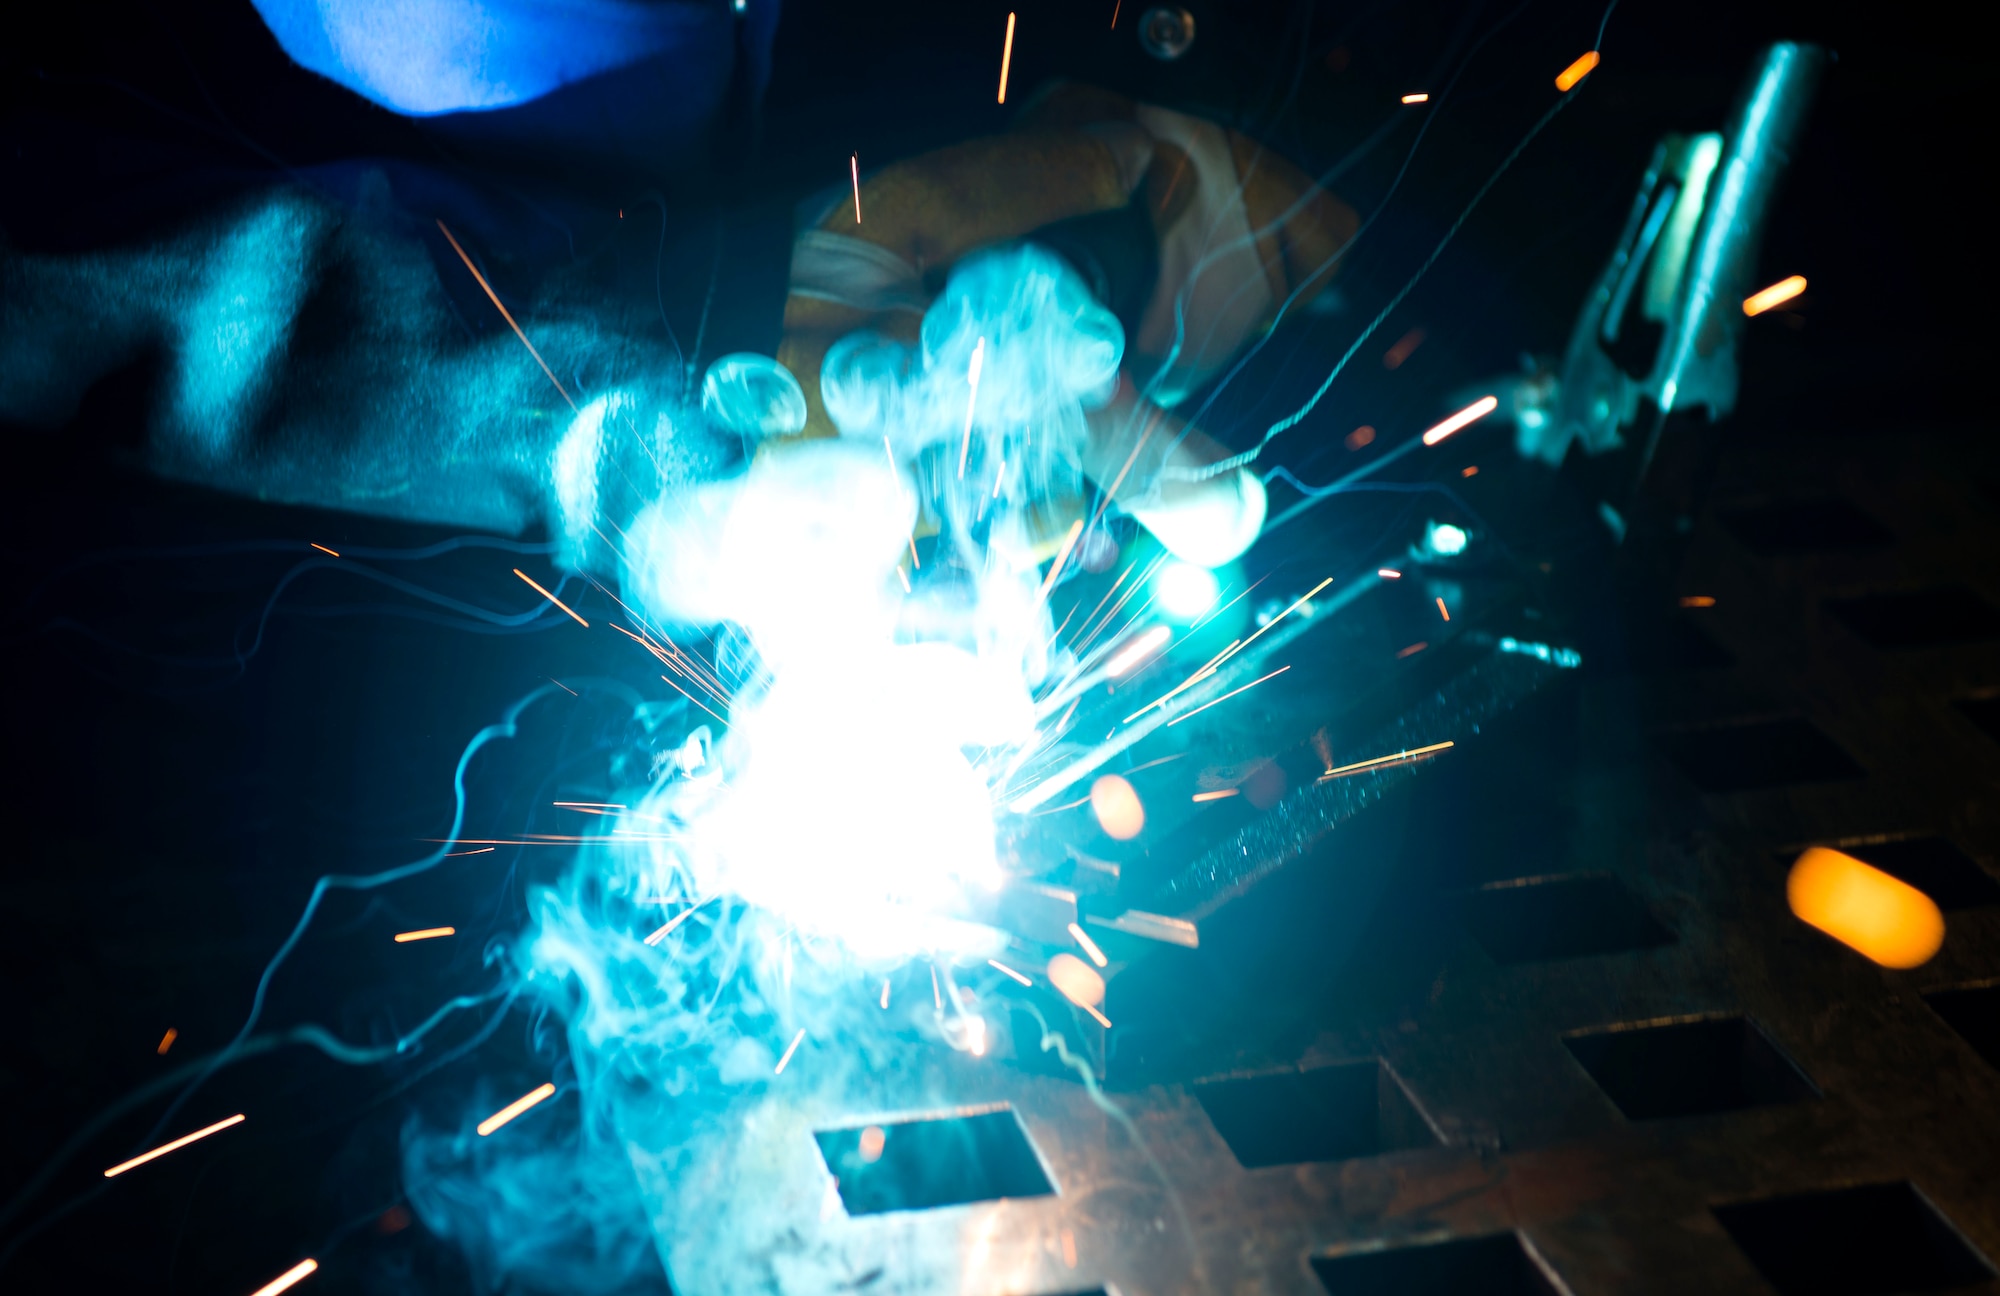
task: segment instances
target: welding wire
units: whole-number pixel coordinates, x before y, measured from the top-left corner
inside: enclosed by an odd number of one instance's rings
[[[1317,781],[1322,782],[1347,774],[1388,764],[1415,759],[1453,747],[1454,741],[1445,741],[1436,744],[1402,751],[1327,770]]]
[[[553,594],[519,569],[513,569],[514,573],[552,603],[575,620],[586,629],[590,624],[581,617]]]
[[[989,959],[988,964],[1024,986],[1033,986],[1033,980],[1010,967],[993,959]]]
[[[307,1258],[254,1292],[251,1296],[274,1296],[289,1289],[316,1271],[318,1267],[316,1260]]]
[[[1555,80],[1555,86],[1561,92],[1567,92],[1598,66],[1601,58],[1596,50],[1591,50],[1576,59],[1561,72]]]
[[[485,1137],[556,1093],[556,1085],[545,1082],[527,1094],[480,1122],[475,1128],[480,1136]]]
[[[977,339],[968,370],[969,391],[960,461],[958,465],[958,479],[963,480],[968,462],[971,436],[976,406],[978,386],[982,369],[986,339],[982,336]],[[1010,15],[1010,37],[1011,33],[1011,19]]]
[[[1011,61],[1011,48],[1014,36],[1017,15],[1011,11],[1008,16],[1003,53],[1003,59],[999,82],[998,103],[1004,105]]]
[[[396,943],[406,943],[455,935],[455,928],[450,926],[442,926],[434,928],[409,931],[395,934],[393,938]]]
[[[312,547],[337,558],[341,556],[338,552],[315,542],[309,542],[310,547]]]
[[[468,255],[439,218],[436,223],[475,279],[552,383],[574,412],[579,409],[540,354],[529,340]]]
[[[140,1165],[177,1150],[205,1137],[245,1121],[247,1117],[240,1113],[167,1143],[104,1171],[103,1176],[107,1179],[121,1174]]]
[[[807,1033],[804,1028],[800,1028],[786,1049],[774,1068],[774,1075],[781,1074],[786,1067]]]
[[[712,896],[690,905],[657,930],[645,938],[643,943],[649,946],[656,946],[694,913],[716,897]]]
[[[1170,727],[1188,719],[1201,712],[1288,670],[1289,664],[1238,688],[1226,693],[1199,707],[1195,708],[1168,722]]]
[[[1758,315],[1800,295],[1808,285],[1804,276],[1792,275],[1754,294],[1743,301],[1742,308],[1746,316]]]
[[[1498,404],[1497,397],[1488,395],[1432,427],[1423,434],[1421,440],[1425,446],[1434,446],[1453,434],[1495,410]]]
[[[1096,966],[1102,968],[1108,966],[1108,960],[1100,948],[1077,923],[1073,922],[1068,925],[1068,931]]]

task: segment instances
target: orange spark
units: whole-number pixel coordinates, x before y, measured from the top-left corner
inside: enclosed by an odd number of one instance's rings
[[[1883,966],[1905,970],[1923,964],[1937,953],[1945,936],[1945,924],[1937,904],[1923,892],[1841,851],[1813,846],[1795,862],[1787,881],[1787,900],[1795,916]]]
[[[912,588],[907,575],[899,562],[896,568],[896,573],[906,595],[912,593]]]
[[[1757,316],[1799,296],[1807,288],[1807,281],[1803,276],[1792,275],[1754,294],[1743,301],[1742,308],[1746,316]]]
[[[1561,92],[1567,92],[1599,65],[1600,57],[1596,50],[1591,50],[1580,56],[1563,70],[1555,80],[1555,86]]]
[[[309,542],[310,547],[312,547],[337,558],[341,556],[338,552],[316,542]]]
[[[882,1009],[886,1011],[889,1005],[891,984],[889,979],[884,979],[880,1001],[880,1005]]]
[[[576,691],[563,684],[559,681],[554,680],[552,677],[545,677],[559,688],[562,688],[565,692],[569,692],[573,697],[581,697]]]
[[[156,1048],[156,1054],[163,1056],[167,1053],[177,1038],[178,1032],[176,1028],[169,1027],[166,1031]]]
[[[862,224],[862,218],[858,179],[858,153],[852,155],[850,160],[853,185],[853,192],[857,225]]]
[[[514,574],[540,593],[549,601],[574,619],[585,628],[589,628],[589,623],[582,618],[553,594],[519,569],[513,569]]]
[[[774,1075],[781,1074],[793,1056],[806,1034],[805,1028],[800,1028],[780,1058],[774,1069]]]
[[[1351,451],[1359,450],[1372,443],[1376,435],[1376,431],[1371,425],[1363,425],[1358,427],[1344,439],[1345,447]]]
[[[251,1296],[277,1296],[312,1274],[319,1267],[316,1260],[307,1258],[254,1292]]]
[[[1450,622],[1450,616],[1444,601],[1441,596],[1437,596],[1435,601],[1443,621]]]
[[[1080,518],[1073,521],[1065,536],[1051,565],[1049,572],[1038,594],[1038,602],[1045,600],[1054,587],[1081,534],[1084,522]]]
[[[1096,1007],[1086,1004],[1078,1004],[1081,1008],[1099,1023],[1105,1029],[1110,1029],[1112,1024],[1106,1016]]]
[[[1164,645],[1171,636],[1171,630],[1164,626],[1158,626],[1148,631],[1115,656],[1106,666],[1106,674],[1115,677],[1121,676]]]
[[[1182,722],[1201,712],[1288,670],[1290,665],[1286,665],[1228,693],[1224,694],[1201,706],[1189,711],[1169,722],[1169,727]]]
[[[1715,606],[1716,600],[1713,596],[1700,595],[1680,597],[1679,605],[1684,608],[1706,608]]]
[[[1396,342],[1384,356],[1384,366],[1391,371],[1397,370],[1415,352],[1425,339],[1425,330],[1420,327],[1412,329]]]
[[[1122,7],[1122,0],[1116,0],[1111,21],[1111,29],[1115,31],[1120,10]]]
[[[478,1124],[476,1128],[478,1134],[484,1138],[533,1107],[555,1094],[556,1088],[553,1083],[545,1082],[527,1094],[504,1107]]]
[[[1377,574],[1379,578],[1386,579],[1400,579],[1402,574],[1398,570],[1385,568],[1379,569]]]
[[[998,103],[1004,105],[1011,62],[1011,50],[1016,24],[1016,13],[1009,12],[1003,48],[1003,58],[999,84]]]
[[[222,1130],[244,1122],[247,1116],[239,1113],[209,1126],[178,1138],[104,1171],[103,1176],[107,1179],[122,1174],[131,1169],[165,1155]]]
[[[1078,944],[1098,967],[1102,968],[1108,965],[1108,960],[1101,949],[1077,923],[1073,922],[1067,925],[1069,932]]]
[[[473,850],[453,852],[447,852],[445,857],[450,857],[468,855],[482,853],[490,853],[498,848],[494,846],[485,846]]]
[[[1235,788],[1226,788],[1192,795],[1192,803],[1204,803],[1232,797],[1239,795],[1239,790]]]
[[[1032,979],[1012,968],[995,960],[989,959],[988,964],[1024,986],[1033,986]]]
[[[663,939],[708,902],[704,900],[690,905],[660,928],[645,938],[644,943],[650,946],[657,946]]]
[[[1498,404],[1496,397],[1489,395],[1446,419],[1425,432],[1422,439],[1424,445],[1433,446],[1496,409]]]
[[[1073,1269],[1077,1267],[1078,1261],[1074,1232],[1068,1228],[1061,1231],[1061,1241],[1063,1257],[1066,1267]]]
[[[1474,466],[1469,466],[1461,470],[1461,477],[1469,478],[1478,475],[1479,469],[1475,464]]]
[[[1396,654],[1397,659],[1403,659],[1423,651],[1429,646],[1427,641],[1419,641],[1399,650]]]
[[[1421,92],[1403,95],[1400,102],[1405,105],[1413,105],[1426,103],[1430,97],[1428,93]]]
[[[455,935],[455,928],[451,926],[442,926],[433,928],[415,930],[396,934],[393,938],[396,943],[407,943]]]
[[[1327,770],[1317,781],[1321,782],[1363,770],[1416,759],[1453,747],[1454,741],[1446,741],[1414,749],[1409,749]]]
[[[475,279],[552,383],[574,412],[578,409],[575,403],[539,353],[529,340],[468,255],[440,218],[436,223]]]

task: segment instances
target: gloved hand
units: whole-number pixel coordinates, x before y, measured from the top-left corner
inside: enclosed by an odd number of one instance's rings
[[[1316,189],[1306,175],[1239,133],[1083,86],[1060,85],[1031,101],[1013,132],[974,140],[890,166],[859,185],[860,221],[851,203],[838,204],[796,245],[780,360],[801,381],[807,413],[799,437],[837,436],[819,380],[833,344],[862,329],[915,345],[924,314],[950,271],[969,255],[1081,217],[1135,207],[1158,273],[1126,339],[1126,368],[1109,400],[1088,414],[1080,468],[1179,557],[1211,567],[1231,560],[1255,539],[1265,512],[1259,479],[1240,469],[1202,477],[1199,470],[1229,456],[1224,447],[1167,410],[1222,369],[1265,328],[1288,295],[1301,305],[1325,285],[1327,264],[1359,223],[1350,208]],[[1046,549],[1083,513],[1083,499],[1056,500],[1037,513]]]

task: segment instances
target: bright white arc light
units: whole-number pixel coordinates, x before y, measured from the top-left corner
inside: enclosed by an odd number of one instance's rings
[[[1219,596],[1220,588],[1216,576],[1207,569],[1190,563],[1172,562],[1163,567],[1154,578],[1153,584],[1158,606],[1169,616],[1185,620],[1197,618],[1211,608]]]
[[[1455,525],[1432,523],[1427,527],[1426,546],[1434,553],[1441,556],[1455,556],[1465,551],[1469,541],[1469,535],[1465,530]]]

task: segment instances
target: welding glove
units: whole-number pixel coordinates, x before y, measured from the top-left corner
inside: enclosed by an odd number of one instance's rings
[[[1081,470],[1177,556],[1202,565],[1221,565],[1247,549],[1262,526],[1265,504],[1262,482],[1242,469],[1222,466],[1228,449],[1167,411],[1215,376],[1270,325],[1282,301],[1297,307],[1323,287],[1332,257],[1357,228],[1354,213],[1284,161],[1235,131],[1090,88],[1064,83],[1035,98],[1009,134],[978,139],[893,165],[858,184],[853,204],[837,204],[796,242],[780,360],[800,380],[806,416],[796,436],[829,436],[844,431],[827,410],[822,371],[840,340],[862,329],[915,345],[925,312],[956,266],[977,252],[1025,239],[1045,241],[1066,257],[1125,323],[1126,364],[1114,388],[1089,412]],[[1039,511],[1045,553],[1085,508],[1073,497]],[[1076,237],[1082,224],[1121,214],[1139,247],[1116,248],[1118,221],[1100,221],[1094,237]],[[788,439],[766,441],[767,454]]]

